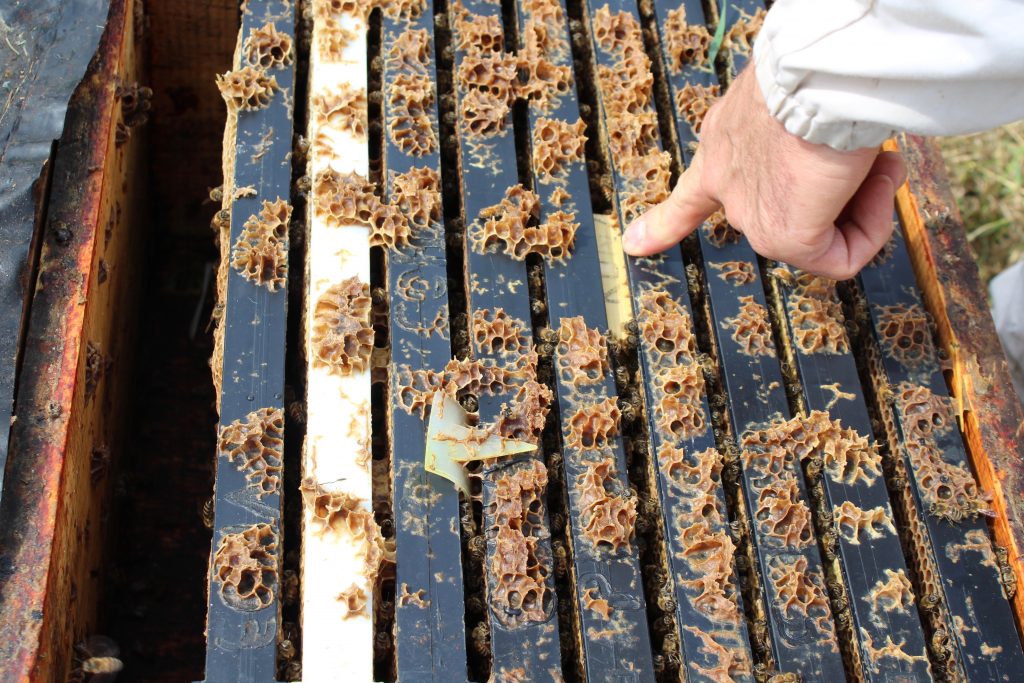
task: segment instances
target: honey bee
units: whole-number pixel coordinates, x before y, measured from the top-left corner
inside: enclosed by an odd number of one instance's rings
[[[123,663],[119,658],[119,647],[112,639],[99,635],[92,635],[75,645],[76,659],[78,666],[74,671],[84,679],[87,674],[90,683],[111,682],[123,668]]]
[[[212,529],[214,524],[214,504],[215,500],[213,496],[212,496],[205,500],[201,507],[201,511],[200,512],[203,524],[206,529]]]
[[[802,680],[799,673],[791,672],[787,673],[782,673],[771,675],[768,679],[768,683],[798,683]]]

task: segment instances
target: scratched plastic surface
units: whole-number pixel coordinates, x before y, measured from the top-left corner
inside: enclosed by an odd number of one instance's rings
[[[653,676],[652,654],[636,538],[616,549],[603,543],[595,544],[585,531],[589,518],[583,484],[589,464],[611,458],[615,472],[605,487],[622,495],[629,492],[621,434],[611,435],[602,446],[574,447],[571,420],[578,412],[617,395],[609,363],[597,363],[585,380],[580,377],[578,362],[569,353],[578,338],[567,331],[575,323],[574,331],[606,335],[609,324],[604,304],[597,241],[584,155],[573,158],[560,157],[554,173],[545,172],[551,163],[540,143],[555,121],[567,131],[581,119],[574,82],[545,98],[531,99],[527,114],[530,144],[531,173],[540,202],[539,221],[543,223],[560,212],[569,213],[579,226],[566,259],[544,259],[546,298],[549,326],[566,343],[556,343],[554,373],[560,414],[565,485],[568,492],[570,548],[582,654],[582,675],[591,680],[625,681],[646,680]],[[546,3],[521,0],[517,4],[520,52],[528,48],[527,31],[533,24],[548,27],[546,49],[528,58],[549,60],[554,67],[573,68],[565,4],[556,0]],[[594,608],[607,600],[607,615]]]
[[[662,353],[655,338],[644,338],[643,329],[645,316],[655,316],[655,311],[644,311],[644,294],[664,294],[670,302],[664,308],[681,311],[692,321],[693,315],[683,261],[677,249],[647,258],[626,257],[634,314],[640,325],[639,348],[651,453],[666,536],[666,554],[671,580],[668,590],[675,596],[675,622],[681,626],[678,642],[683,673],[695,680],[709,680],[715,667],[723,663],[719,648],[726,648],[736,659],[730,673],[736,681],[752,681],[752,660],[737,578],[730,551],[725,553],[731,569],[724,578],[722,589],[735,603],[735,613],[708,611],[700,599],[702,593],[699,584],[707,569],[701,562],[688,562],[688,549],[695,549],[684,532],[701,520],[705,528],[700,531],[701,541],[711,539],[729,543],[725,493],[720,479],[708,481],[706,491],[715,503],[708,515],[692,513],[695,492],[678,486],[665,468],[658,466],[665,449],[680,448],[688,453],[686,464],[693,467],[695,453],[716,449],[706,391],[700,390],[695,408],[704,426],[683,435],[658,425],[656,407],[665,397],[656,392],[657,375],[682,363],[675,353]],[[612,157],[611,161],[617,201],[619,226],[627,221],[623,208],[628,182]],[[615,54],[595,44],[596,65],[614,66]],[[635,18],[636,6],[629,1],[607,4],[612,13],[624,11]],[[655,153],[661,149],[656,132],[648,153]],[[591,19],[604,4],[596,1],[591,8]],[[655,111],[653,98],[642,109],[651,113]],[[611,95],[602,88],[598,94],[601,101]],[[686,340],[694,342],[692,326]]]
[[[732,426],[736,437],[767,427],[771,422],[790,417],[789,406],[777,355],[772,339],[760,269],[753,251],[742,237],[717,244],[702,227],[699,242],[705,265],[704,282],[728,398]],[[781,538],[768,533],[758,517],[762,501],[782,487],[793,487],[794,500],[809,513],[810,499],[797,459],[789,458],[778,472],[766,472],[741,450],[743,491],[753,528],[752,543],[761,576],[769,629],[770,651],[780,672],[798,672],[807,680],[842,679],[845,674],[830,613],[816,620],[789,605],[783,592],[786,567],[803,566],[802,577],[823,590],[825,584],[824,571],[812,526],[808,522],[804,539]],[[674,103],[676,130],[684,163],[690,162],[696,134],[676,99],[686,85],[715,86],[718,80],[713,72],[699,62],[677,70],[668,67],[670,98]],[[736,21],[755,14],[757,7],[753,2],[730,3],[725,15],[727,34]],[[685,6],[688,23],[703,23],[703,10],[699,2],[686,2]],[[664,23],[671,7],[659,2],[655,7],[665,46]],[[728,263],[741,268],[742,277],[727,279],[720,276],[728,269],[713,266]],[[746,57],[741,50],[731,50],[728,56],[737,69],[743,67]],[[759,314],[767,327],[757,328]]]
[[[389,426],[396,526],[396,585],[411,595],[423,590],[423,601],[395,600],[395,647],[397,667],[403,681],[455,681],[467,679],[463,581],[459,530],[459,493],[452,483],[423,469],[426,421],[397,405],[398,375],[390,373]],[[414,229],[408,246],[386,250],[390,310],[389,321],[393,365],[439,372],[451,358],[444,228],[439,220],[431,220],[428,229]],[[382,17],[383,89],[387,95],[397,81],[424,71],[435,85],[433,18],[429,3],[419,16]],[[387,199],[393,199],[395,175],[426,167],[440,174],[440,158],[437,150],[418,156],[407,153],[386,133],[383,157]],[[387,59],[387,50],[406,32],[425,31],[431,39],[424,63]],[[437,96],[426,112],[434,138],[438,139]],[[396,116],[387,96],[382,99],[385,130],[393,123]],[[425,520],[425,524],[401,524],[401,520]]]
[[[220,452],[217,463],[207,638],[206,681],[276,681],[277,632],[280,619],[279,581],[276,576],[270,588],[275,592],[270,602],[252,611],[231,607],[222,597],[221,582],[212,575],[215,555],[225,536],[246,531],[258,524],[268,524],[281,549],[281,491],[259,495],[239,467]],[[259,409],[283,409],[287,287],[271,290],[247,279],[233,268],[228,273],[227,298],[223,316],[224,344],[220,425],[221,429]],[[272,72],[280,89],[263,109],[238,112],[234,187],[254,186],[256,195],[236,199],[231,210],[231,240],[234,245],[248,218],[259,213],[263,202],[290,198],[292,101],[282,93],[293,93],[294,66],[285,66]],[[294,34],[294,6],[284,0],[250,0],[242,16],[242,37],[272,21],[280,33]],[[274,574],[278,573],[282,557],[276,557]]]
[[[850,601],[853,630],[859,642],[879,648],[890,635],[909,657],[868,657],[868,650],[861,649],[860,673],[867,681],[902,673],[928,678],[928,662],[925,653],[925,634],[913,605],[879,610],[866,597],[877,584],[886,582],[891,575],[907,577],[907,569],[898,537],[893,529],[873,537],[838,535],[838,563],[849,596],[864,596]],[[808,353],[796,346],[795,357],[801,376],[808,411],[823,410],[846,427],[871,440],[871,425],[853,358],[848,348],[842,353]],[[702,24],[704,20],[702,3],[691,0],[678,4],[670,0],[658,0],[655,4],[656,19],[661,37],[663,64],[667,73],[671,100],[675,101],[686,86],[714,87],[718,78],[706,68],[706,59],[672,68],[670,31],[679,31],[670,18],[682,6],[688,24]],[[850,486],[825,472],[823,478],[826,509],[831,512],[844,504],[852,504],[863,510],[882,508],[884,519],[893,520],[884,479],[879,473],[869,482],[862,479]],[[676,128],[687,162],[692,154],[690,143],[696,141],[692,123],[685,118],[683,110],[678,105],[674,108]],[[707,276],[717,281],[729,279],[731,257],[710,256],[716,251],[706,249],[704,254],[710,258]],[[757,13],[756,5],[729,5],[726,11],[726,22],[743,21]],[[741,45],[729,54],[736,68],[743,68],[750,54]],[[751,278],[758,279],[758,271],[754,268],[747,270],[731,270],[734,281]],[[740,263],[753,263],[752,255],[747,248]],[[792,290],[783,286],[784,296],[795,296]],[[778,318],[792,323],[791,313]],[[841,395],[849,395],[848,399],[836,400]]]
[[[900,457],[905,464],[917,514],[924,526],[926,549],[941,578],[936,584],[954,653],[954,668],[971,681],[1017,681],[1024,668],[1024,658],[1012,611],[1001,586],[988,526],[983,516],[968,516],[958,521],[938,517],[930,512],[930,504],[923,499],[921,473],[914,468],[906,447],[913,425],[903,420],[899,411],[893,410],[892,416],[900,433]],[[912,357],[902,354],[899,347],[885,344],[886,309],[897,306],[918,312],[923,320],[924,311],[901,227],[896,226],[889,256],[877,260],[861,272],[860,282],[869,305],[873,333],[881,348],[880,372],[894,392],[904,383],[924,388],[944,400],[949,395],[929,329],[925,324],[917,355]],[[958,424],[947,424],[933,431],[934,444],[946,464],[971,471]]]
[[[477,242],[485,220],[480,214],[504,201],[507,190],[519,184],[512,114],[497,104],[493,129],[477,133],[464,124],[462,106],[491,72],[485,67],[479,81],[460,75],[479,59],[504,61],[501,7],[494,3],[472,0],[462,3],[466,15],[453,8],[449,14],[454,56],[453,79],[456,93],[457,133],[459,144],[459,169],[465,230],[465,282],[470,332],[469,344],[473,357],[489,366],[512,369],[522,364],[533,347],[527,265],[502,250],[481,249]],[[539,581],[539,605],[520,610],[506,604],[507,590],[500,567],[511,558],[499,557],[496,521],[497,482],[507,476],[514,480],[531,470],[530,461],[543,461],[542,448],[531,453],[504,459],[500,463],[483,467],[480,473],[485,549],[482,564],[486,598],[484,608],[490,634],[491,671],[495,680],[545,680],[560,669],[560,649],[549,514],[542,494],[534,524],[522,524],[525,548],[530,547],[538,567],[532,581]],[[494,423],[507,405],[514,411],[515,385],[497,393],[483,392],[477,395],[481,423]],[[485,30],[486,36],[497,39],[492,50],[471,39],[470,25],[483,25],[490,17],[497,18],[498,34]],[[502,343],[493,343],[483,334],[488,320],[505,319],[513,331]],[[521,567],[506,566],[510,573],[518,574]]]

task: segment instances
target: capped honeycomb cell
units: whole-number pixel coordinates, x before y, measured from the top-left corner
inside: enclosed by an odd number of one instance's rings
[[[928,319],[923,309],[917,304],[909,305],[898,304],[891,306],[883,306],[879,307],[877,328],[881,336],[880,343],[884,352],[909,367],[917,367],[934,359],[934,351]]]
[[[314,0],[313,5],[314,16],[326,19],[339,19],[344,15],[360,18],[365,23],[376,3],[359,0]]]
[[[912,666],[918,662],[928,662],[927,651],[923,648],[920,655],[911,655],[905,651],[906,639],[901,639],[899,643],[894,642],[892,635],[886,633],[886,639],[884,644],[878,647],[875,646],[869,632],[864,627],[860,627],[862,645],[864,656],[872,670],[876,673],[881,672],[883,665],[883,660],[887,658]]]
[[[598,590],[592,587],[585,589],[582,595],[582,599],[584,608],[593,612],[599,615],[605,620],[610,620],[612,609],[607,599],[594,597]]]
[[[840,535],[852,544],[859,545],[862,535],[875,539],[882,537],[886,531],[894,535],[895,531],[890,513],[885,507],[879,506],[869,509],[863,509],[848,500],[833,509],[833,518],[836,529]]]
[[[581,118],[574,125],[562,120],[541,117],[536,120],[533,130],[533,143],[532,147],[533,167],[540,183],[550,182],[553,176],[561,176],[569,165],[582,161],[584,156],[584,145],[587,139],[584,133],[585,125]]]
[[[544,499],[548,480],[546,467],[539,460],[528,460],[498,475],[486,518],[490,521],[487,536],[494,549],[490,556],[488,571],[488,583],[492,598],[491,607],[505,626],[510,628],[529,622],[543,622],[548,618],[552,600],[547,587],[548,569],[539,554],[539,542],[548,535],[544,522]]]
[[[602,95],[601,101],[608,120],[608,126],[610,133],[624,123],[624,118],[646,111],[651,101],[653,82],[650,60],[646,54],[641,30],[636,18],[627,12],[622,11],[613,15],[606,4],[597,11],[592,22],[595,40],[602,49],[608,51],[614,59],[614,66],[599,65],[597,71],[598,81]]]
[[[819,572],[808,571],[808,560],[803,556],[793,558],[793,562],[787,562],[783,557],[772,557],[769,564],[769,574],[768,578],[774,589],[776,604],[786,619],[801,617],[808,619],[815,627],[820,637],[819,644],[826,645],[837,651],[838,647],[831,615],[831,609],[824,587],[824,582]]]
[[[537,353],[532,351],[523,355],[516,367],[508,367],[506,362],[499,366],[493,362],[469,359],[452,359],[441,372],[426,370],[413,370],[409,365],[398,365],[396,375],[397,397],[401,407],[409,413],[424,416],[434,393],[439,389],[444,389],[454,396],[461,393],[499,395],[505,393],[512,387],[519,387],[536,376]]]
[[[941,434],[947,433],[955,426],[955,419],[953,415],[952,400],[948,397],[934,394],[926,387],[905,382],[896,387],[895,396],[896,402],[901,418],[901,425],[908,439],[920,440],[936,437]]]
[[[723,467],[721,454],[714,447],[688,455],[683,448],[674,447],[669,443],[663,443],[658,449],[658,462],[661,469],[672,484],[685,493],[709,493],[714,491],[721,480],[720,476]]]
[[[502,404],[501,413],[496,422],[496,432],[505,438],[534,443],[538,443],[553,399],[553,394],[548,386],[529,378],[517,388],[511,402]]]
[[[729,261],[725,262],[712,262],[707,265],[719,271],[718,277],[724,281],[736,286],[747,284],[754,282],[757,277],[752,263],[747,261]]]
[[[690,597],[696,608],[714,620],[734,620],[740,615],[735,598],[735,588],[733,581],[735,545],[725,531],[713,532],[705,521],[698,521],[683,531],[681,539],[683,548],[680,555],[697,578],[680,582],[688,589],[697,592]]]
[[[676,93],[675,98],[676,107],[679,113],[689,124],[695,134],[700,134],[702,123],[708,111],[720,95],[720,89],[718,85],[705,86],[705,85],[688,83]]]
[[[725,683],[732,683],[751,674],[751,664],[745,655],[744,648],[726,647],[719,643],[709,634],[697,627],[688,625],[683,627],[684,630],[698,637],[702,643],[702,647],[698,650],[714,663],[708,666],[695,662],[689,663],[689,667],[709,680]]]
[[[607,349],[604,337],[599,330],[587,327],[583,316],[577,316],[570,318],[561,318],[559,322],[559,339],[556,351],[556,364],[562,379],[575,387],[585,386],[597,383],[603,380],[608,369]]]
[[[696,362],[697,348],[690,317],[684,306],[661,289],[647,289],[640,294],[638,301],[640,308],[637,317],[638,324],[645,351],[652,354],[657,365],[692,363]]]
[[[791,548],[804,548],[813,542],[810,511],[806,503],[803,499],[795,477],[789,476],[784,478],[780,477],[760,490],[758,494],[758,502],[754,517],[765,536],[774,539],[783,546]]]
[[[392,181],[391,203],[398,207],[410,225],[423,229],[439,222],[441,218],[440,178],[436,170],[429,167],[415,167],[406,172],[395,175]]]
[[[460,100],[460,115],[459,120],[465,132],[470,136],[489,137],[501,134],[505,129],[506,121],[510,111],[509,102],[497,96],[477,90],[469,90]]]
[[[314,94],[311,103],[314,119],[319,126],[327,126],[338,131],[347,131],[360,140],[366,140],[367,118],[367,102],[365,90],[352,88],[348,83],[342,83],[324,92]]]
[[[408,219],[398,206],[390,203],[386,204],[378,201],[371,214],[369,222],[370,232],[368,241],[371,246],[378,246],[393,250],[408,246],[411,233]]]
[[[277,558],[278,536],[270,524],[258,523],[238,533],[227,533],[221,539],[213,560],[213,571],[215,579],[220,583],[220,595],[227,606],[244,611],[255,611],[268,607],[273,603],[278,579],[278,562]]]
[[[236,420],[220,430],[218,448],[220,452],[226,454],[230,462],[237,465],[238,470],[245,473],[249,486],[256,489],[258,497],[279,492],[283,467],[283,443],[284,419],[281,409],[264,408],[248,414],[244,419]]]
[[[329,168],[316,173],[313,184],[313,197],[316,214],[334,226],[344,226],[358,223],[369,224],[372,214],[381,202],[375,194],[375,186],[362,176],[355,172],[344,174]]]
[[[592,25],[594,38],[600,48],[607,51],[619,51],[642,42],[642,35],[640,26],[635,17],[628,12],[622,11],[612,14],[607,4],[597,10],[593,17]]]
[[[523,0],[522,5],[524,12],[529,14],[532,19],[554,26],[561,26],[564,19],[564,14],[559,0]]]
[[[355,276],[331,287],[319,297],[314,308],[311,342],[315,365],[327,367],[331,372],[342,376],[368,369],[374,337],[370,319],[371,303],[369,285],[360,281]]]
[[[272,202],[264,200],[259,214],[251,216],[244,225],[243,229],[235,243],[231,254],[232,266],[247,279],[259,285],[265,286],[272,292],[285,287],[287,283],[288,269],[288,230],[292,207],[287,201],[280,198]]]
[[[392,69],[401,75],[427,75],[432,51],[430,34],[424,29],[406,29],[399,34],[395,41],[388,49],[386,56],[388,70]]]
[[[424,72],[400,73],[389,83],[387,94],[387,131],[391,142],[408,155],[421,156],[431,153],[437,149],[437,140],[431,115],[435,94],[433,83],[428,73]]]
[[[504,35],[499,15],[479,15],[471,13],[464,9],[460,8],[455,11],[456,45],[457,49],[472,53],[502,53],[504,49]]]
[[[277,31],[274,22],[268,22],[263,26],[254,30],[244,43],[243,49],[247,63],[251,66],[266,69],[275,68],[280,69],[294,61],[293,42],[290,35]]]
[[[751,15],[741,11],[741,18],[734,23],[723,39],[722,48],[744,55],[750,55],[753,43],[763,24],[767,11],[763,8],[759,8]]]
[[[363,588],[354,583],[350,587],[340,592],[335,599],[344,606],[346,611],[342,618],[346,619],[364,614],[367,602],[367,595]]]
[[[363,573],[370,578],[375,578],[382,563],[393,560],[393,548],[389,548],[382,535],[372,513],[357,496],[346,492],[326,490],[312,478],[307,477],[302,482],[300,489],[305,509],[311,511],[313,528],[318,535],[339,534],[355,541],[358,554],[364,561]]]
[[[633,496],[628,496],[609,490],[617,484],[614,459],[610,457],[599,460],[585,463],[585,470],[577,478],[576,484],[582,516],[582,536],[595,548],[607,547],[616,553],[621,549],[630,550],[637,512],[637,499]]]
[[[613,159],[619,164],[622,160],[646,155],[657,151],[658,131],[657,114],[653,111],[645,111],[638,114],[618,117],[614,121],[615,126],[609,125],[608,138],[609,150]]]
[[[835,290],[835,282],[831,280],[807,273],[797,273],[794,279],[792,293],[787,297],[786,306],[797,347],[805,353],[846,354],[850,349],[849,342],[845,327],[841,305]]]
[[[275,77],[267,75],[264,70],[247,66],[237,70],[230,71],[216,77],[217,86],[229,108],[238,111],[248,111],[261,109],[268,106],[275,92],[279,89]]]
[[[575,241],[575,235],[581,224],[575,221],[576,213],[561,210],[548,213],[545,218],[536,229],[527,228],[524,235],[528,248],[527,252],[539,255],[549,263],[563,263],[571,255],[571,251]]]
[[[477,221],[470,226],[468,237],[472,248],[478,253],[487,253],[499,250],[517,260],[523,260],[530,254],[537,254],[551,261],[559,261],[565,258],[572,246],[578,224],[572,221],[573,215],[560,211],[551,213],[545,222],[537,227],[528,226],[528,221],[538,215],[539,201],[537,195],[518,184],[507,189],[503,200],[498,204],[482,210]]]
[[[521,73],[525,74],[525,78],[518,83],[516,89],[517,96],[534,103],[542,109],[547,111],[553,108],[560,102],[560,98],[571,90],[573,82],[572,70],[569,66],[557,64],[542,56],[531,57],[528,53],[518,59],[518,68]]]
[[[438,142],[429,117],[425,115],[412,116],[400,115],[393,118],[386,128],[392,143],[406,154],[412,156],[421,157],[434,152],[437,148]]]
[[[658,429],[665,433],[681,438],[689,438],[705,432],[707,425],[702,399],[705,389],[702,367],[697,362],[672,366],[661,367],[657,370],[653,379],[654,393],[654,416]]]
[[[723,211],[719,210],[714,213],[702,224],[701,229],[708,241],[713,245],[717,247],[722,247],[727,244],[740,242],[740,233],[728,223]]]
[[[990,496],[981,488],[964,464],[946,462],[935,441],[936,436],[950,430],[954,424],[950,399],[936,395],[926,388],[908,383],[901,383],[895,390],[895,406],[905,438],[905,448],[923,502],[927,505],[930,514],[956,522],[965,517],[990,513]]]
[[[518,54],[518,67],[521,79],[517,89],[517,96],[527,100],[546,111],[555,107],[561,102],[561,97],[570,91],[573,81],[571,68],[567,63],[570,57],[569,45],[564,35],[563,22],[561,6],[556,2],[547,2],[542,14],[532,14],[523,25],[523,45]]]
[[[903,569],[895,570],[885,569],[886,580],[879,579],[864,598],[870,604],[873,611],[890,612],[896,610],[903,611],[912,607],[915,599],[910,581]]]
[[[813,411],[807,416],[798,416],[789,420],[777,421],[763,430],[745,435],[741,442],[744,447],[758,447],[763,450],[780,449],[785,453],[803,459],[818,457],[822,459],[825,471],[833,480],[849,485],[855,485],[862,481],[870,486],[881,473],[881,456],[866,438],[850,428],[844,428],[839,420],[832,420],[825,411]]]
[[[603,96],[602,100],[607,118],[607,123],[610,134],[622,126],[629,124],[631,117],[645,114],[652,100],[653,78],[649,70],[650,63],[645,54],[639,54],[628,63],[621,61],[617,63],[614,68],[606,65],[599,65],[597,70],[598,82]],[[636,80],[630,80],[631,74]]]
[[[515,353],[527,346],[528,341],[524,333],[525,323],[508,315],[501,307],[494,310],[487,309],[478,309],[473,311],[471,326],[471,333],[477,353],[491,355],[503,353]]]
[[[507,53],[483,53],[468,55],[462,59],[457,72],[459,84],[467,89],[474,89],[491,96],[510,105],[515,95],[515,86],[518,74],[516,57]]]
[[[670,193],[671,155],[667,152],[654,151],[641,156],[628,157],[618,160],[618,170],[625,180],[621,199],[623,218],[627,223],[633,220],[653,206],[667,199]]]
[[[599,401],[580,405],[574,413],[566,421],[568,432],[566,443],[567,448],[585,451],[603,449],[609,444],[609,440],[619,432],[620,411],[615,397],[607,397]]]
[[[664,27],[663,36],[666,42],[666,46],[670,59],[672,69],[678,71],[688,64],[701,65],[707,61],[707,55],[711,40],[711,36],[704,24],[691,24],[687,22],[685,6],[681,6],[668,12]]]
[[[765,307],[754,300],[752,295],[739,297],[741,306],[737,315],[726,319],[720,323],[724,329],[731,330],[731,337],[740,347],[742,353],[752,356],[769,355],[775,355],[775,350],[771,327]]]

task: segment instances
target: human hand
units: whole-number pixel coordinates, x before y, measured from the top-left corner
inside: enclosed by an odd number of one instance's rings
[[[770,114],[751,67],[744,70],[723,97],[710,108],[701,126],[701,141],[693,160],[668,198],[632,222],[622,240],[627,254],[638,256],[654,254],[675,245],[721,206],[730,224],[745,235],[754,250],[765,257],[785,262],[808,272],[838,280],[851,278],[887,243],[893,229],[892,218],[895,191],[905,180],[905,167],[899,154],[871,148],[845,152],[807,142],[789,132]]]

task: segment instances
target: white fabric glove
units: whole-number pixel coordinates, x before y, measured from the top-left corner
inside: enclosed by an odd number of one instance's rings
[[[1012,379],[1019,397],[1024,403],[1024,307],[1020,303],[1024,295],[1024,261],[1018,261],[991,280],[989,289],[993,305],[992,312],[998,334],[1009,363]]]
[[[876,146],[898,130],[925,135],[954,135],[984,130],[1024,117],[1024,0],[776,0],[753,47],[757,79],[772,114],[792,133],[808,141],[842,150]]]

